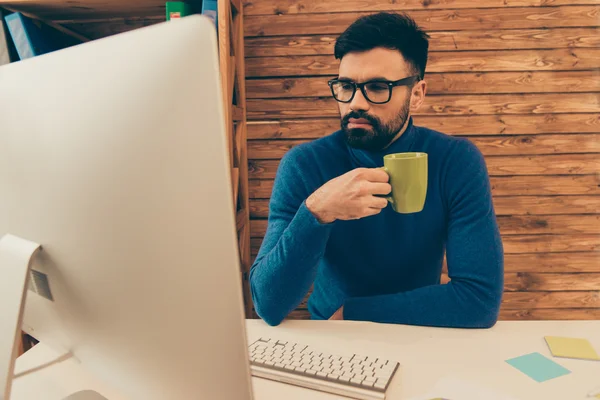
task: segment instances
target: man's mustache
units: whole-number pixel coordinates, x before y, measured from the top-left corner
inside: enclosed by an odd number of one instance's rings
[[[342,121],[345,127],[349,124],[349,119],[353,118],[356,119],[364,119],[368,121],[372,126],[376,126],[379,125],[379,121],[377,118],[370,115],[365,112],[352,111],[344,116]]]

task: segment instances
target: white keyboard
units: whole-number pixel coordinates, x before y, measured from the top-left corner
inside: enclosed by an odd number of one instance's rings
[[[250,345],[249,350],[251,365],[251,372],[253,376],[270,379],[303,387],[336,394],[362,400],[378,400],[385,399],[386,390],[399,365],[398,362],[380,358],[357,355],[343,356],[320,352],[302,344],[263,337]]]

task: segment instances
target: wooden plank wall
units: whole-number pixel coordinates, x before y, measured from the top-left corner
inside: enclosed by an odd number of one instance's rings
[[[506,284],[500,319],[600,319],[600,70],[600,0],[401,0],[385,2],[372,0],[245,0],[245,31],[250,179],[252,252],[255,258],[267,227],[268,205],[274,177],[280,158],[293,146],[329,134],[340,127],[337,107],[325,82],[337,73],[338,62],[332,55],[335,38],[359,16],[381,10],[407,12],[431,35],[430,55],[426,77],[430,87],[426,102],[415,117],[415,123],[472,140],[485,155],[491,177],[494,199],[505,248]],[[292,314],[293,318],[308,318],[304,303]]]

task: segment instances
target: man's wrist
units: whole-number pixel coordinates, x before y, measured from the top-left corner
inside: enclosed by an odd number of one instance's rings
[[[334,219],[328,217],[326,213],[319,207],[318,200],[315,195],[311,195],[306,201],[306,207],[320,223],[325,224],[334,222]]]

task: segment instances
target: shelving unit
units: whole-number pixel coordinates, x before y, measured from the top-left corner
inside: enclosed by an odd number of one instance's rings
[[[241,0],[218,0],[218,29],[221,81],[224,97],[224,108],[227,124],[227,133],[232,181],[234,209],[236,220],[241,268],[240,276],[243,286],[246,315],[252,317],[252,305],[247,277],[250,266],[250,239],[247,142],[245,75],[244,52],[243,7]],[[165,0],[0,0],[0,7],[10,11],[19,11],[29,17],[40,20],[82,41],[92,40],[135,29],[165,21]],[[200,10],[201,0],[188,0],[196,11]]]
[[[222,75],[222,87],[224,96],[227,125],[227,135],[229,142],[232,183],[236,216],[242,280],[244,293],[246,316],[250,317],[252,313],[252,305],[249,287],[248,276],[250,265],[250,240],[248,174],[246,104],[244,50],[243,15],[241,0],[218,0],[218,25],[220,68]]]

